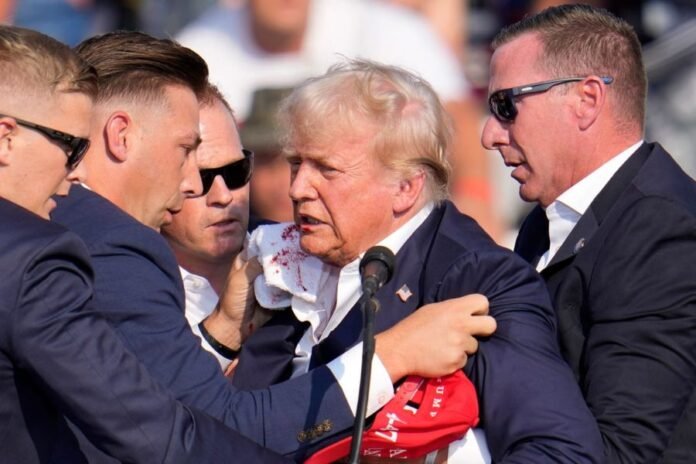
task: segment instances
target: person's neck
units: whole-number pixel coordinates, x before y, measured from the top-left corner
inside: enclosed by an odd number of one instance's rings
[[[175,250],[175,254],[177,261],[182,268],[191,273],[205,278],[211,285],[217,295],[221,295],[228,277],[234,257],[232,257],[228,260],[222,260],[218,262],[203,261],[185,256]]]

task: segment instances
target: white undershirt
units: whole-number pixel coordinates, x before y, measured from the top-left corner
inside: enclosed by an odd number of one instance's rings
[[[564,192],[545,209],[549,224],[549,236],[550,244],[549,248],[540,259],[536,267],[537,271],[541,271],[548,265],[592,202],[620,168],[641,145],[644,140],[640,141],[613,157],[591,173]]]

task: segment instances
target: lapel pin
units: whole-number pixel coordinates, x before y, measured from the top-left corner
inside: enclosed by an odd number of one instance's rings
[[[574,253],[576,254],[585,246],[585,242],[586,242],[584,238],[581,238],[575,245],[574,249]]]
[[[402,302],[406,302],[412,295],[412,293],[408,286],[404,284],[396,291],[396,295],[400,298]]]

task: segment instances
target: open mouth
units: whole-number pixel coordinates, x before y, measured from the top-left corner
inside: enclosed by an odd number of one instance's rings
[[[301,215],[299,216],[300,220],[300,225],[308,225],[312,226],[313,225],[318,225],[322,224],[322,222],[310,216],[305,215]]]

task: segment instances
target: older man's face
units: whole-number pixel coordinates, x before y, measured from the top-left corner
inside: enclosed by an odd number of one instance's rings
[[[241,249],[247,228],[249,212],[249,185],[231,190],[221,176],[217,176],[207,194],[185,200],[181,211],[174,215],[172,223],[161,230],[177,253],[177,260],[188,262],[194,260],[198,262],[214,264],[222,262],[230,262]],[[218,101],[215,105],[203,107],[200,112],[201,143],[197,152],[198,164],[201,169],[217,168],[228,165],[243,158],[240,140],[233,117]]]
[[[393,210],[393,201],[398,191],[399,183],[395,175],[383,166],[369,151],[372,132],[362,131],[362,135],[354,137],[338,137],[336,142],[318,146],[309,141],[299,140],[292,148],[288,159],[291,166],[291,179],[290,196],[293,201],[295,221],[301,232],[301,247],[307,252],[318,257],[327,263],[342,267],[357,258],[361,253],[387,236],[396,228],[396,219]]]

